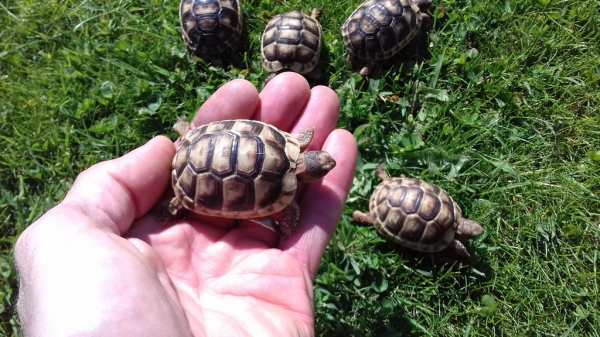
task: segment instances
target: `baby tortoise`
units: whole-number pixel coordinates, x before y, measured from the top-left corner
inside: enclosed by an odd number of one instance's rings
[[[316,71],[319,60],[322,47],[322,28],[318,20],[320,14],[320,10],[314,9],[310,17],[299,11],[294,11],[278,15],[271,19],[267,25],[261,39],[262,64],[265,70],[271,73],[271,77],[280,72],[288,70],[293,71],[311,78],[319,77]]]
[[[190,50],[198,55],[213,57],[224,56],[230,53],[238,51],[241,43],[243,21],[242,13],[239,0],[182,0],[180,4],[179,13],[182,33],[182,37]]]
[[[350,54],[350,63],[363,65],[360,71],[361,75],[366,76],[372,73],[375,67],[383,61],[389,60],[413,40],[424,26],[429,26],[432,18],[425,12],[431,4],[431,0],[370,0],[363,3],[350,15],[341,28],[345,45]]]
[[[484,230],[482,226],[475,222],[464,218],[461,209],[445,190],[417,179],[389,177],[382,168],[378,168],[377,174],[382,181],[376,188],[370,199],[368,214],[357,211],[353,212],[353,219],[356,223],[373,225],[380,234],[388,240],[401,246],[421,252],[432,253],[446,250],[450,253],[463,258],[469,258],[470,254],[462,243],[468,239],[482,234]]]
[[[180,121],[174,126],[181,136],[176,143],[177,151],[172,163],[172,185],[175,195],[169,203],[169,212],[174,215],[183,208],[201,215],[240,220],[254,220],[280,233],[285,237],[289,236],[295,228],[300,218],[299,208],[295,201],[299,182],[311,182],[321,178],[334,168],[336,163],[329,153],[322,151],[305,151],[313,138],[314,130],[309,128],[298,136],[294,136],[271,125],[259,121],[238,119],[213,122],[193,128],[188,123]]]

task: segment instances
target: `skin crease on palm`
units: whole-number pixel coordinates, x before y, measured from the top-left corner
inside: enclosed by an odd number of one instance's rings
[[[166,224],[150,212],[169,184],[170,163],[176,149],[170,139],[160,136],[120,158],[95,165],[79,175],[64,200],[41,217],[22,234],[14,249],[20,284],[18,308],[25,336],[194,336],[198,337],[261,336],[315,336],[312,282],[324,250],[336,226],[352,181],[357,153],[356,143],[352,135],[335,127],[339,114],[339,102],[334,90],[321,86],[311,88],[301,76],[286,72],[272,79],[260,93],[247,81],[237,80],[225,84],[199,108],[193,121],[194,125],[216,120],[236,118],[251,118],[271,123],[294,134],[310,127],[317,128],[310,149],[325,149],[335,158],[337,165],[325,178],[306,187],[300,196],[301,220],[297,232],[281,243],[274,233],[253,223],[233,224],[189,217],[172,219]]]

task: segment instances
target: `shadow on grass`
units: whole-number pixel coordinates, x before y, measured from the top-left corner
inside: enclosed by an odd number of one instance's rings
[[[482,249],[475,249],[469,242],[463,243],[471,255],[470,259],[462,259],[449,252],[445,251],[434,253],[422,253],[387,242],[383,242],[376,245],[375,248],[383,252],[390,252],[398,254],[403,258],[407,260],[407,264],[415,268],[429,273],[433,276],[439,273],[445,272],[449,266],[455,265],[459,268],[469,267],[474,268],[481,272],[484,275],[477,278],[478,283],[484,282],[492,278],[494,274],[486,252]]]
[[[378,318],[382,324],[371,327],[375,337],[405,337],[420,336],[421,334],[415,332],[414,323],[409,318],[407,312],[399,307],[387,313],[384,318],[381,314]],[[333,333],[328,334],[329,337],[342,337],[353,336],[360,337],[365,335],[360,330],[352,328],[350,325],[340,323]],[[390,321],[386,325],[384,321]]]

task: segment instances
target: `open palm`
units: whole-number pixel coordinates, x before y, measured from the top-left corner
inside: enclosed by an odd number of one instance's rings
[[[260,94],[247,81],[237,80],[224,85],[199,109],[194,119],[196,125],[215,120],[238,118],[250,118],[265,121],[293,133],[312,127],[317,128],[310,148],[327,150],[337,162],[336,168],[320,181],[307,186],[300,197],[301,221],[299,228],[289,239],[281,242],[275,233],[249,222],[236,224],[215,219],[203,220],[190,216],[166,222],[149,211],[158,201],[168,185],[171,160],[175,150],[172,142],[164,137],[158,137],[121,158],[95,165],[81,174],[63,202],[47,213],[23,233],[16,246],[16,260],[20,278],[19,311],[25,333],[30,336],[53,336],[74,335],[99,336],[314,336],[314,316],[312,296],[312,281],[324,249],[336,225],[351,182],[356,158],[356,146],[352,135],[342,130],[334,130],[339,112],[338,100],[334,92],[326,87],[309,88],[305,80],[297,74],[285,73],[274,78]]]

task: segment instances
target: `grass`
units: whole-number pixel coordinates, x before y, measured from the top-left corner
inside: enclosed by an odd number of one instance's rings
[[[600,336],[600,194],[600,3],[594,0],[434,1],[435,27],[428,37],[428,56],[415,64],[415,46],[402,53],[407,62],[394,65],[378,79],[364,80],[349,70],[338,27],[360,1],[307,0],[243,2],[250,42],[241,68],[214,68],[187,54],[178,32],[177,6],[174,1],[60,1],[4,0],[0,5],[0,277],[0,335],[17,336],[18,324],[14,311],[16,286],[10,251],[18,234],[62,197],[78,172],[95,162],[120,155],[156,134],[167,133],[178,115],[188,115],[219,86],[231,79],[243,77],[260,87],[267,76],[260,67],[259,35],[269,17],[287,9],[322,7],[329,84],[342,98],[342,115],[339,124],[355,133],[362,154],[354,184],[341,224],[325,256],[315,286],[318,336]],[[424,256],[394,250],[370,228],[356,228],[349,222],[352,209],[364,209],[375,183],[374,168],[384,162],[393,174],[419,177],[449,190],[470,217],[484,224],[487,232],[470,245],[477,258],[473,264],[439,264]]]

